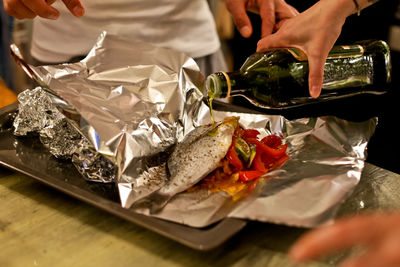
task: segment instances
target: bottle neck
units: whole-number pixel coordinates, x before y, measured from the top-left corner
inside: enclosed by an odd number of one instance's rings
[[[241,76],[240,71],[228,72],[224,72],[220,71],[222,72],[217,72],[208,76],[206,80],[206,90],[209,98],[225,98],[230,96],[236,94],[238,89],[237,86],[237,78]]]

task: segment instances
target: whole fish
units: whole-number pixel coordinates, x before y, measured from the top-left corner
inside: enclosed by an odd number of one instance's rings
[[[169,181],[160,189],[150,196],[150,201],[152,204],[150,212],[153,213],[160,211],[173,196],[189,188],[194,185],[210,173],[217,168],[219,162],[225,157],[232,142],[232,138],[236,129],[239,125],[238,121],[239,117],[228,117],[222,122],[211,125],[198,127],[186,136],[182,142],[178,144],[167,161],[167,165],[170,176]]]

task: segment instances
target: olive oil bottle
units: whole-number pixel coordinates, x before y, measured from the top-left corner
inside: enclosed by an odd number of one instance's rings
[[[315,102],[367,93],[372,94],[382,94],[386,92],[391,79],[391,72],[390,51],[388,46],[384,41],[371,40],[362,41],[352,45],[340,46],[334,46],[330,52],[325,64],[323,85],[320,97],[314,100],[309,94],[308,87],[308,78],[309,70],[307,58],[300,50],[294,48],[282,49],[275,49],[260,53],[255,53],[249,57],[238,71],[230,72],[217,72],[207,77],[205,85],[205,93],[209,100],[237,96],[242,96],[246,98],[253,104],[261,108],[278,109],[283,109]]]

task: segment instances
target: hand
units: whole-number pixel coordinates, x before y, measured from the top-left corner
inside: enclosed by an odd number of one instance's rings
[[[254,13],[260,14],[262,21],[261,29],[262,31],[262,37],[266,36],[272,33],[277,19],[279,20],[289,18],[297,15],[298,13],[296,9],[289,5],[283,0],[226,0],[226,4],[227,8],[232,15],[234,21],[237,28],[243,37],[247,38],[250,37],[253,31],[251,23],[249,18],[246,12],[246,10],[250,11]]]
[[[378,266],[382,267],[389,266],[400,266],[400,212],[379,214],[381,213],[359,215],[337,221],[333,225],[320,228],[309,232],[299,239],[292,247],[290,251],[290,257],[297,262],[301,262],[313,259],[338,250],[347,249],[353,246],[362,245],[366,249],[364,253],[344,261],[340,266],[353,267],[367,267]]]
[[[49,19],[57,19],[59,16],[59,11],[51,6],[56,0],[3,0],[3,5],[6,13],[18,19],[24,19],[29,18],[31,19],[37,16]],[[83,16],[84,12],[84,9],[80,1],[81,0],[62,0],[71,13],[77,17]]]
[[[323,82],[324,65],[329,52],[339,36],[346,17],[354,12],[354,2],[347,0],[321,0],[311,7],[297,16],[280,21],[277,25],[277,32],[271,35],[265,37],[259,41],[257,51],[263,51],[272,48],[295,47],[303,51],[307,56],[309,63],[309,89],[311,97],[319,97]]]

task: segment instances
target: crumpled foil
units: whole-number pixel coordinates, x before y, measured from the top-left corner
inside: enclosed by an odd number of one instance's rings
[[[312,227],[329,222],[333,218],[338,207],[359,181],[366,156],[365,151],[369,138],[373,134],[377,122],[375,118],[362,122],[351,122],[332,117],[307,118],[290,121],[281,116],[263,115],[215,111],[215,120],[221,120],[227,116],[240,116],[240,122],[244,127],[260,130],[263,135],[276,133],[284,137],[290,158],[280,169],[266,175],[248,197],[235,202],[224,192],[211,193],[204,190],[177,194],[160,213],[150,214],[147,201],[150,194],[163,186],[168,176],[165,162],[174,144],[181,141],[196,126],[210,123],[209,107],[203,103],[201,90],[204,79],[193,59],[174,51],[110,35],[104,32],[86,58],[79,63],[36,67],[28,66],[29,74],[44,87],[20,94],[19,114],[14,123],[16,135],[23,135],[29,132],[38,132],[43,143],[58,157],[70,158],[79,171],[90,181],[117,182],[122,206],[136,212],[196,227],[204,227],[226,217],[235,217],[297,226]]]
[[[19,101],[18,113],[13,122],[14,130],[14,134],[18,136],[24,136],[30,133],[39,134],[39,138],[42,144],[49,149],[50,153],[59,159],[71,160],[80,173],[88,180],[98,182],[113,182],[116,176],[117,170],[116,166],[101,154],[97,152],[76,128],[76,122],[66,117],[57,109],[57,105],[66,107],[69,105],[53,94],[52,94],[39,87],[32,90],[26,90],[18,95],[18,103]],[[66,114],[71,114],[67,111]]]

